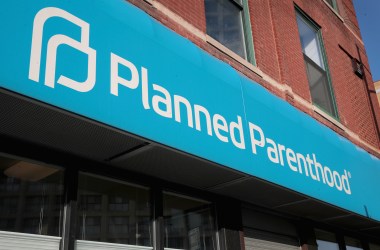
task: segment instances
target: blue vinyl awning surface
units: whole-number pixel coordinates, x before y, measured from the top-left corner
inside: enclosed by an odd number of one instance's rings
[[[0,29],[3,35],[0,41],[0,87],[4,88],[117,128],[237,170],[375,220],[380,221],[380,189],[377,182],[380,178],[380,163],[378,159],[269,92],[261,86],[242,75],[230,66],[213,57],[189,41],[170,30],[139,9],[122,0],[81,0],[75,1],[61,0],[11,1],[0,2]]]

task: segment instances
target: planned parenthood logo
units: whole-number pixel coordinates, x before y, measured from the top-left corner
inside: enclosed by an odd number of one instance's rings
[[[57,83],[61,84],[68,87],[81,92],[86,92],[90,90],[94,87],[96,79],[96,51],[89,47],[90,29],[90,25],[86,22],[67,12],[61,9],[53,7],[48,7],[39,11],[36,15],[34,20],[29,72],[29,79],[39,83],[40,79],[42,43],[44,26],[47,20],[53,17],[59,17],[64,19],[81,28],[81,37],[80,41],[75,40],[72,38],[62,34],[57,34],[49,38],[47,45],[47,52],[44,84],[49,87],[54,88],[55,83],[57,50],[60,45],[67,45],[87,55],[88,58],[87,75],[86,81],[80,82],[62,75],[58,78]]]

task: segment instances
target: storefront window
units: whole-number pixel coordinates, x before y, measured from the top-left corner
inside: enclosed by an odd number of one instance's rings
[[[62,202],[63,184],[63,171],[57,168],[41,165],[0,156],[0,230],[44,235],[60,236],[60,230],[62,222],[62,216],[63,206]]]
[[[360,240],[354,238],[348,237],[343,238],[345,239],[346,250],[362,250],[363,248]]]
[[[170,193],[165,192],[163,196],[164,212],[165,246],[166,248],[200,250],[216,249],[215,238],[214,239],[215,232],[213,224],[213,219],[210,204],[209,202],[198,200]]]
[[[79,180],[78,203],[78,225],[77,238],[81,240],[95,241],[144,246],[151,246],[151,238],[152,233],[151,226],[151,218],[149,196],[149,189],[124,183],[119,181],[107,179],[85,174],[79,174]]]
[[[336,240],[336,236],[333,233],[320,230],[316,230],[315,232],[317,241],[318,249],[319,250],[339,250],[339,246]]]

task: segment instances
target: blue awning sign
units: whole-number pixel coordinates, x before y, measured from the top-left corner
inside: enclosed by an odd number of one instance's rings
[[[139,9],[122,0],[80,0],[76,1],[56,0],[14,1],[9,0],[0,2],[0,31],[5,35],[0,41],[0,87],[10,90],[120,129],[246,173],[353,212],[380,221],[380,189],[377,183],[380,178],[380,161],[341,136],[272,94],[260,85],[242,75],[230,66],[213,57],[189,41],[170,30]]]

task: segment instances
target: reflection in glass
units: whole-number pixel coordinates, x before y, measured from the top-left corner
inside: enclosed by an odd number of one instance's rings
[[[324,69],[324,66],[321,51],[321,47],[317,33],[319,31],[311,27],[304,19],[298,15],[297,16],[297,21],[299,32],[301,42],[303,51],[303,53],[307,56],[321,68]]]
[[[320,240],[317,240],[318,249],[321,250],[339,250],[339,248],[337,243]]]
[[[238,1],[240,4],[235,3],[231,0],[205,0],[206,20],[207,30],[207,34],[222,44],[242,57],[246,59],[246,54],[244,36],[242,17],[242,9],[240,5],[242,1]]]
[[[164,205],[164,217],[165,239],[165,247],[177,249],[202,250],[216,249],[214,236],[215,234],[213,224],[213,219],[209,202],[197,200],[182,196],[180,196],[170,193],[164,193],[163,199]]]
[[[145,188],[134,186],[114,180],[106,179],[90,175],[80,174],[79,179],[78,204],[78,226],[77,238],[81,240],[100,241],[105,242],[145,246],[151,246],[151,221],[149,197],[149,190]]]
[[[305,61],[310,90],[313,102],[313,103],[322,108],[330,114],[334,114],[334,106],[331,94],[330,93],[329,85],[326,72],[322,70],[314,63],[307,57],[305,55]]]
[[[62,221],[63,203],[62,205],[63,182],[63,172],[56,168],[17,160],[4,157],[0,157],[0,230],[36,234],[57,236],[61,235],[60,230]]]
[[[318,250],[339,250],[339,246],[336,240],[335,234],[333,234],[333,233],[321,230],[315,230],[316,238],[317,240]]]
[[[335,0],[326,0],[327,3],[333,8],[335,8],[335,4],[334,6]]]
[[[360,250],[364,249],[362,247],[361,241],[358,239],[353,238],[349,237],[345,236],[347,237],[344,237],[346,248],[346,250]]]

